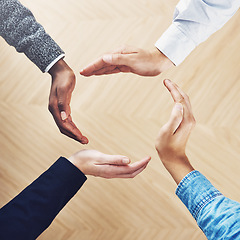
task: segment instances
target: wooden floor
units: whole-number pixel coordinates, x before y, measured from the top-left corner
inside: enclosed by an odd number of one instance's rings
[[[127,155],[134,161],[148,155],[152,156],[152,161],[146,170],[133,180],[108,180],[90,177],[74,198],[58,216],[49,229],[40,236],[40,240],[58,239],[81,240],[197,240],[206,239],[186,209],[174,193],[176,186],[160,162],[154,148],[154,141],[159,130],[169,117],[173,103],[162,83],[163,79],[169,78],[176,82],[189,94],[197,122],[197,126],[191,136],[187,149],[188,155],[193,165],[211,180],[213,184],[227,196],[240,202],[240,70],[239,66],[240,60],[239,44],[240,40],[240,11],[235,15],[223,28],[195,50],[180,66],[170,70],[157,77],[147,78],[129,74],[84,78],[78,72],[87,64],[103,53],[113,49],[124,43],[144,48],[152,48],[155,42],[170,24],[177,0],[52,0],[22,0],[33,12],[37,19],[66,52],[66,60],[76,73],[77,83],[71,105],[73,117],[80,130],[90,138],[89,149],[96,149],[105,153]],[[68,157],[74,152],[83,148],[83,146],[60,134],[47,108],[50,83],[49,74],[42,74],[23,54],[19,54],[1,39],[0,44],[0,146],[1,150],[0,179],[0,203],[1,207],[51,165],[60,155]]]

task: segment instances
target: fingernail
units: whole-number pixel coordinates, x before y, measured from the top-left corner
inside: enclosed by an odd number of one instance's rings
[[[82,144],[87,144],[88,142],[89,141],[85,138],[82,138],[81,141]]]
[[[61,113],[61,118],[63,121],[67,119],[67,116],[65,112],[63,110]]]
[[[122,161],[124,164],[128,164],[130,162],[129,158],[125,157],[122,159]]]
[[[111,62],[112,60],[112,56],[110,55],[104,55],[103,58],[104,61],[107,62]]]
[[[168,79],[166,79],[165,82],[166,84],[170,84],[172,82]]]

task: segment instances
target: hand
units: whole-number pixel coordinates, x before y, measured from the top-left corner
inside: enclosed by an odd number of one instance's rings
[[[156,149],[158,152],[160,158],[166,168],[173,177],[176,182],[179,183],[183,177],[193,170],[194,170],[189,162],[185,152],[186,145],[191,132],[195,124],[195,120],[193,115],[191,106],[189,98],[178,86],[169,80],[164,80],[164,84],[169,91],[175,103],[175,105],[173,109],[169,120],[161,129],[156,142]]]
[[[149,162],[151,158],[147,157],[140,161],[136,162],[132,164],[129,164],[130,162],[129,158],[119,155],[108,155],[95,150],[83,150],[76,153],[69,158],[69,161],[73,163],[80,170],[86,175],[92,175],[98,177],[109,178],[107,179],[114,178],[133,178],[144,170]]]
[[[84,136],[82,134],[73,122],[70,114],[71,114],[70,104],[72,92],[75,86],[75,76],[71,68],[67,65],[63,59],[61,59],[48,71],[52,77],[52,84],[50,92],[49,101],[49,110],[53,116],[54,119],[61,133],[65,134],[67,136],[76,140],[83,144],[88,144],[88,139]]]
[[[151,51],[141,49],[134,47],[124,46],[116,50],[109,54],[104,55],[90,64],[79,73],[85,76],[99,75],[119,73],[120,72],[131,72],[143,76],[156,76],[169,68],[174,65],[167,57],[156,48]]]

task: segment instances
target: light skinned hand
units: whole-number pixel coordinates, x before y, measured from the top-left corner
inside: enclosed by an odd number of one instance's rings
[[[177,184],[181,181],[181,179],[194,169],[189,162],[187,157],[185,153],[186,145],[192,130],[195,125],[195,120],[193,115],[192,110],[191,104],[188,96],[174,83],[169,80],[164,80],[164,85],[169,91],[175,103],[169,120],[161,129],[157,138],[155,146],[161,160],[166,168],[175,180]]]
[[[71,68],[67,65],[63,59],[61,59],[48,71],[52,78],[52,82],[49,99],[49,105],[48,107],[61,133],[83,144],[87,144],[88,140],[80,131],[73,122],[71,117],[71,113],[70,104],[72,92],[74,90],[76,78]]]
[[[94,61],[82,70],[81,70],[80,74],[86,76],[86,77],[94,75],[98,75],[111,74],[122,72],[131,72],[143,76],[156,76],[169,68],[174,65],[167,57],[156,48],[150,50],[146,50],[130,46],[123,46],[115,50],[110,53],[102,55],[102,56]]]
[[[106,179],[115,178],[133,178],[144,170],[152,157],[147,157],[140,161],[130,164],[130,159],[127,157],[119,155],[110,155],[102,153],[96,150],[81,150],[67,159],[71,162],[80,170],[86,175],[92,175],[97,177],[108,178]]]

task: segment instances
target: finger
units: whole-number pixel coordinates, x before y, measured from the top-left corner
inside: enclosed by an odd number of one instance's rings
[[[120,71],[125,73],[130,72],[131,72],[131,68],[128,66],[120,66],[118,67]]]
[[[119,165],[117,166],[124,165],[128,165],[130,163],[130,159],[128,157],[120,155],[114,155],[102,154],[102,156],[100,157],[98,162],[97,165]]]
[[[102,171],[104,172],[105,176],[105,177],[112,178],[121,175],[128,174],[132,174],[138,170],[146,165],[150,161],[151,157],[148,157],[142,160],[129,165],[122,166],[110,165],[102,165]]]
[[[111,71],[105,72],[105,75],[114,74],[119,73],[122,71],[118,68],[115,68],[115,69]]]
[[[126,66],[122,66],[116,67],[117,66],[113,66],[108,68],[110,69],[106,71],[104,70],[105,71],[100,70],[95,72],[94,71],[92,75],[103,75],[103,74],[105,75],[114,74],[122,72],[130,72],[131,70],[130,68]]]
[[[183,97],[184,99],[184,119],[183,123],[187,123],[187,126],[189,122],[193,122],[194,124],[195,120],[193,114],[191,105],[190,100],[188,96],[176,83],[172,82],[172,83]]]
[[[177,89],[184,98],[187,106],[190,111],[192,109],[189,97],[176,83],[172,82],[172,83]]]
[[[67,119],[65,122],[61,122],[60,124],[57,124],[61,132],[65,135],[72,138],[77,141],[81,142],[82,144],[86,144],[88,143],[88,139],[84,136],[82,134],[80,131],[73,122]]]
[[[89,76],[93,75],[93,72],[97,71],[103,68],[107,65],[106,62],[103,61],[102,57],[99,58],[93,62],[91,63],[80,71],[80,74],[85,76]]]
[[[164,84],[166,88],[167,88],[171,95],[174,101],[174,102],[183,103],[184,103],[184,98],[173,83],[170,80],[166,79],[165,81],[164,79]]]
[[[172,82],[172,83],[181,94],[183,96],[184,100],[184,104],[183,108],[184,108],[183,114],[183,118],[181,124],[178,126],[176,134],[179,134],[180,138],[182,138],[182,135],[186,135],[186,140],[190,134],[191,130],[192,130],[196,123],[196,121],[193,114],[191,105],[190,100],[188,96],[177,84]]]
[[[173,108],[170,118],[166,125],[163,127],[166,127],[167,131],[168,131],[172,134],[174,134],[180,125],[183,119],[183,107],[181,103],[176,103],[174,107]]]
[[[120,66],[119,65],[131,66],[132,64],[131,58],[132,54],[105,54],[107,55],[103,55],[103,61],[108,64]]]
[[[121,46],[113,51],[112,50],[112,54],[118,54],[116,53],[123,54],[127,54],[138,53],[140,49],[132,46],[124,45],[122,46]]]
[[[117,73],[120,71],[115,70],[114,69],[112,73],[110,70],[105,73],[98,73],[98,71],[102,69],[109,64],[112,64],[103,60],[103,57],[101,57],[99,58],[82,69],[80,72],[81,75],[88,77],[88,76],[97,75],[108,74]],[[105,54],[102,56],[114,55],[117,54],[121,55],[126,54],[133,54],[138,53],[139,49],[135,47],[129,46],[122,46],[109,53],[110,54]]]
[[[107,66],[106,66],[103,68],[93,72],[92,75],[102,75],[106,73],[107,72],[111,72],[118,67],[110,65],[109,65]]]
[[[124,171],[119,173],[120,174],[129,174],[133,173],[143,167],[147,164],[148,164],[151,159],[151,157],[149,156],[141,160],[126,166],[125,167]]]
[[[79,135],[79,131],[82,136],[80,140],[82,142],[80,143],[87,144],[89,142],[88,138],[86,136],[82,135],[82,134],[73,121],[72,120],[71,114],[68,118],[68,122],[72,125],[73,129],[75,129],[77,131],[77,135],[74,136],[78,136]]]
[[[63,121],[62,121],[56,102],[55,106],[50,106],[49,109],[61,133],[73,139],[82,143],[82,144],[86,144],[88,143],[88,139],[84,136],[82,134],[78,128],[76,126],[71,120],[71,117]]]
[[[145,165],[141,168],[130,174],[122,174],[115,177],[119,178],[133,178],[139,174],[146,168],[148,164]]]
[[[102,74],[106,75],[118,73],[122,72],[117,68],[116,68],[113,70],[102,73],[97,72],[99,71],[93,73],[92,75],[97,75],[95,76],[104,75]]]
[[[67,119],[71,113],[70,105],[71,97],[74,86],[72,87],[71,85],[71,88],[67,87],[61,88],[57,88],[57,103],[61,118],[63,121]]]

